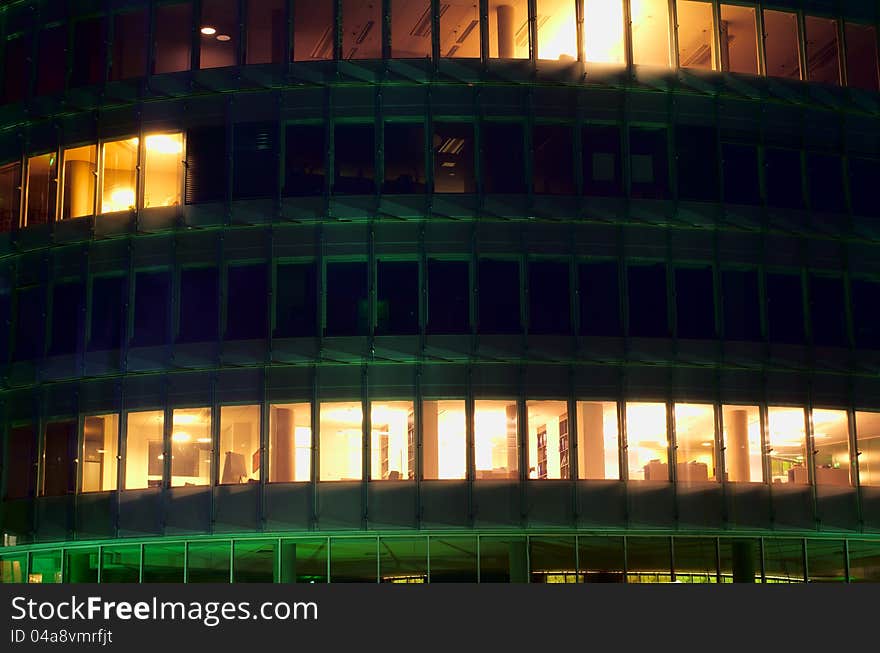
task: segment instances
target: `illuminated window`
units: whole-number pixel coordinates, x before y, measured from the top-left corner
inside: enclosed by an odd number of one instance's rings
[[[847,82],[848,86],[869,90],[880,90],[880,78],[878,78],[878,61],[877,34],[875,26],[846,23],[845,28],[846,60]]]
[[[146,136],[145,143],[146,147],[144,169],[144,191],[143,206],[147,208],[152,207],[175,206],[179,205],[181,201],[181,192],[183,153],[183,133],[150,134]]]
[[[55,216],[57,196],[57,155],[53,153],[28,158],[27,188],[25,218],[24,225],[45,224],[54,220]]]
[[[146,9],[116,14],[113,18],[113,35],[112,58],[109,78],[113,81],[144,76],[147,66],[147,31],[148,23]]]
[[[99,214],[134,209],[136,204],[136,184],[137,174],[136,170],[138,154],[138,137],[106,142],[101,145],[101,171],[102,177]]]
[[[758,74],[758,61],[756,12],[755,8],[735,5],[721,5],[720,40],[720,48],[721,70],[739,73]]]
[[[238,33],[238,0],[201,0],[201,20],[199,24],[200,68],[204,69],[237,65]]]
[[[416,439],[413,402],[399,401],[378,402],[374,401],[370,403],[371,435],[370,445],[371,461],[370,480],[399,480],[415,478]]]
[[[677,6],[679,63],[681,67],[711,70],[718,68],[717,57],[714,46],[713,29],[713,7],[711,3],[692,0],[677,0]]]
[[[257,405],[245,405],[241,406],[221,406],[220,413],[219,451],[218,461],[220,466],[218,482],[222,484],[241,484],[258,482],[260,478],[260,417],[261,407]]]
[[[334,54],[333,49],[335,34],[333,15],[333,3],[325,2],[315,2],[311,0],[293,0],[293,22],[294,26],[293,45],[293,60],[298,61],[321,60],[333,59]]]
[[[77,450],[77,428],[75,419],[69,421],[51,422],[46,425],[44,433],[43,454],[41,459],[42,471],[42,486],[40,494],[44,496],[62,496],[73,494],[75,490]]]
[[[66,149],[63,154],[63,188],[61,214],[61,219],[65,219],[93,215],[95,210],[95,192],[97,172],[97,148],[94,144],[81,147]]]
[[[814,452],[814,465],[815,481],[817,485],[847,486],[851,485],[850,464],[849,431],[849,421],[846,410],[812,409],[812,425]]]
[[[765,67],[767,76],[797,79],[801,79],[801,71],[798,40],[799,34],[797,15],[793,13],[769,10],[764,10]]]
[[[425,400],[422,405],[422,430],[423,434],[422,453],[422,477],[429,480],[438,479],[464,479],[466,475],[466,429],[465,404],[463,400],[451,400],[431,401]]]
[[[516,401],[504,401],[478,400],[474,403],[474,451],[476,479],[518,479],[517,409]]]
[[[173,410],[173,426],[171,436],[171,487],[211,485],[211,461],[213,449],[211,435],[211,408],[177,409]]]
[[[363,429],[363,415],[360,402],[323,402],[320,407],[319,481],[358,481],[362,479]]]
[[[629,480],[669,481],[668,466],[667,407],[662,403],[640,403],[628,402],[625,407],[626,413],[627,458],[628,464]]]
[[[107,415],[91,416],[84,417],[83,427],[81,492],[112,491],[117,489],[117,445],[119,434],[119,417],[116,413]]]
[[[726,481],[734,482],[763,482],[760,412],[757,406],[724,405],[722,410]]]
[[[127,427],[125,443],[124,485],[126,490],[161,487],[163,476],[164,454],[163,434],[164,414],[160,409],[156,411],[132,412],[127,414]]]
[[[391,58],[417,58],[432,57],[432,16],[430,0],[391,0]]]
[[[16,162],[0,167],[0,232],[11,232],[14,226],[18,226],[20,210],[21,172],[21,164]]]
[[[571,444],[572,440],[570,431],[567,404],[563,401],[527,401],[528,445],[528,478],[533,479],[567,479],[571,478],[570,462]]]
[[[547,60],[572,61],[577,59],[576,10],[574,0],[537,0],[537,58]]]
[[[269,482],[302,482],[311,480],[312,433],[311,420],[311,405],[307,403],[293,403],[270,405],[269,468]],[[252,466],[257,473],[259,469],[259,449],[254,449],[250,454]]]
[[[669,5],[668,0],[630,0],[630,7],[632,27],[633,64],[640,65],[667,67],[671,67],[670,44]]]
[[[59,548],[58,550],[40,551],[32,553],[29,568],[28,583],[62,583],[62,552]]]
[[[706,404],[682,404],[676,403],[674,407],[676,447],[676,481],[685,483],[717,480],[716,473],[715,428],[714,406]]]
[[[616,480],[620,478],[619,467],[619,437],[617,407],[616,402],[577,402],[578,458],[578,475],[580,479]]]
[[[809,484],[808,470],[806,466],[806,447],[805,412],[803,408],[769,407],[768,414],[767,445],[770,463],[771,483]]]
[[[189,70],[191,62],[192,39],[191,35],[192,25],[192,7],[190,2],[158,6],[155,10],[155,26],[154,30],[155,50],[153,69],[154,74],[168,73]]]
[[[447,9],[441,13],[439,23],[440,32],[439,39],[441,57],[479,58],[480,51],[479,4],[471,0],[453,0],[446,3]]]
[[[524,0],[489,0],[489,57],[494,58],[508,59],[521,58],[529,58],[529,38],[528,3]]]
[[[623,2],[616,0],[584,0],[584,50],[586,61],[613,64],[625,64],[624,42]]]
[[[860,485],[871,486],[880,486],[880,413],[868,412],[856,412],[857,457]]]
[[[434,191],[440,193],[472,193],[475,189],[474,156],[474,134],[473,125],[466,123],[435,123],[433,141]]]
[[[836,20],[810,16],[806,16],[804,20],[805,27],[807,70],[809,80],[835,85],[840,85],[840,58],[838,40],[838,26]]]
[[[247,20],[247,49],[245,59],[246,64],[253,64],[284,63],[287,58],[284,53],[287,39],[286,0],[247,0],[246,14]]]
[[[381,2],[364,2],[360,0],[342,0],[342,48],[341,59],[377,59],[382,57],[381,44]]]

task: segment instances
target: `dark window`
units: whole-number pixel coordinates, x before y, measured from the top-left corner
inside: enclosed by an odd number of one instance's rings
[[[190,2],[158,6],[155,10],[155,25],[154,34],[155,44],[153,70],[153,74],[168,73],[189,70],[191,63],[192,37],[192,8]]]
[[[250,64],[284,63],[286,61],[285,50],[287,37],[286,0],[247,0],[246,14],[247,18],[247,47],[245,63]]]
[[[101,84],[104,80],[105,70],[105,26],[106,22],[104,18],[93,18],[80,21],[75,24],[73,42],[73,67],[71,73],[71,86],[77,86]]]
[[[65,421],[63,422],[53,422],[46,425],[45,431],[43,467],[43,481],[42,496],[62,496],[74,493],[76,476],[75,467],[75,460],[77,456],[77,421]]]
[[[722,143],[722,162],[724,174],[724,201],[731,204],[757,205],[761,203],[760,183],[757,146],[750,144]]]
[[[3,95],[3,103],[11,103],[24,100],[28,92],[31,75],[31,45],[32,41],[30,35],[24,35],[6,42]]]
[[[683,125],[676,128],[676,149],[679,198],[684,200],[707,201],[717,201],[719,196],[718,187],[718,170],[717,166],[718,156],[717,133],[714,127]]]
[[[714,293],[713,272],[710,267],[704,268],[680,268],[675,270],[676,316],[677,334],[679,338],[691,338],[704,339],[715,338]]]
[[[22,179],[20,163],[14,163],[0,167],[0,232],[9,232],[19,224],[20,204],[20,191]]]
[[[761,323],[758,272],[754,270],[742,271],[734,270],[722,271],[722,294],[724,329],[724,335],[727,340],[748,341],[761,341]]]
[[[514,261],[481,260],[479,264],[478,289],[479,309],[478,329],[480,333],[518,333],[520,329],[520,295],[519,264]]]
[[[226,339],[258,339],[267,337],[268,311],[267,269],[265,264],[242,266],[229,266],[227,274],[227,294]]]
[[[804,343],[804,320],[802,286],[800,276],[791,274],[783,274],[769,273],[766,278],[767,307],[768,321],[768,333],[770,342],[796,344]]]
[[[779,208],[799,209],[803,207],[801,163],[801,153],[797,150],[770,148],[766,148],[765,153],[766,187],[768,205]]]
[[[619,127],[613,126],[585,125],[582,129],[582,147],[583,181],[584,194],[591,196],[619,196],[623,194],[623,186],[621,172],[621,139]]]
[[[100,277],[94,279],[92,283],[92,298],[89,349],[94,350],[117,349],[121,343],[125,318],[125,300],[124,295],[126,283],[124,277]]]
[[[35,430],[32,425],[11,428],[8,435],[7,460],[12,462],[5,467],[6,476],[5,497],[10,499],[25,498],[33,496],[36,485],[35,465],[36,461],[36,443]]]
[[[631,197],[638,198],[665,199],[669,195],[668,180],[667,134],[665,128],[638,128],[632,127],[630,131],[630,153]]]
[[[233,199],[246,199],[266,197],[274,197],[277,190],[277,174],[278,166],[276,142],[277,124],[268,122],[261,123],[241,123],[234,126],[233,145]]]
[[[880,283],[866,280],[852,280],[851,285],[851,297],[852,305],[854,338],[857,346],[861,348],[880,349],[880,322],[876,318],[877,307],[880,306]]]
[[[226,129],[221,126],[192,129],[187,132],[185,179],[185,200],[187,204],[225,200],[227,191]]]
[[[418,332],[419,322],[419,267],[417,262],[402,262],[380,261],[377,265],[377,334],[413,334]]]
[[[569,267],[567,263],[550,261],[534,261],[529,263],[529,332],[537,334],[571,334],[571,325]]]
[[[533,129],[534,168],[533,172],[534,192],[538,194],[573,194],[575,190],[573,156],[573,130],[571,126],[565,125],[536,125]]]
[[[335,177],[334,192],[345,194],[371,194],[375,192],[375,141],[374,126],[370,124],[357,124],[353,125],[337,124],[335,128]]]
[[[482,160],[484,193],[525,193],[523,128],[521,124],[487,122],[482,124]]]
[[[810,276],[810,312],[812,331],[812,336],[814,344],[822,346],[847,346],[845,295],[843,280],[838,278]]]
[[[80,326],[85,302],[84,285],[80,281],[54,284],[52,295],[52,306],[51,337],[48,354],[57,355],[71,354],[77,351],[81,333]]]
[[[628,285],[629,335],[640,337],[663,337],[668,335],[666,264],[652,264],[650,265],[633,265],[627,267]]]
[[[843,181],[843,170],[840,156],[828,154],[809,153],[807,157],[807,163],[809,182],[810,203],[813,210],[831,212],[842,212],[846,210],[845,195]]]
[[[237,55],[239,39],[239,27],[238,10],[239,0],[201,0],[201,20],[199,24],[199,65],[201,69],[232,66],[237,65]]]
[[[435,123],[433,141],[434,191],[440,193],[473,193],[475,189],[474,160],[474,134],[472,125],[465,123]]]
[[[16,314],[15,343],[13,356],[15,360],[29,360],[42,356],[44,345],[45,306],[45,286],[32,286],[24,288],[19,288],[16,293],[16,301],[17,307]]]
[[[315,336],[317,332],[317,301],[316,272],[314,263],[292,263],[290,264],[279,264],[276,270],[276,318],[274,336],[281,337]]]
[[[584,335],[597,336],[621,336],[619,277],[617,261],[602,262],[581,264],[578,271],[579,277],[580,333]]]
[[[805,40],[808,76],[810,80],[835,85],[840,85],[840,69],[838,39],[838,24],[836,20],[827,18],[807,15],[804,19],[805,29]]]
[[[9,287],[4,284],[0,285],[0,365],[6,365],[9,355],[9,338],[11,327],[12,298]]]
[[[182,270],[180,274],[180,313],[178,335],[178,341],[183,342],[212,341],[218,338],[219,303],[219,294],[218,273],[216,268],[194,268]]]
[[[384,148],[385,152],[384,165],[384,182],[383,193],[420,193],[425,191],[425,157],[424,128],[422,124],[386,123],[384,135]]]
[[[171,283],[170,273],[166,271],[153,271],[151,272],[138,272],[135,277],[134,312],[134,322],[132,332],[132,346],[154,346],[167,344],[169,331],[169,314]]]
[[[869,90],[880,90],[880,79],[878,79],[878,63],[877,34],[875,26],[846,23],[845,30],[846,58],[847,85],[853,87]]]
[[[285,186],[284,195],[289,196],[318,196],[323,194],[325,177],[325,154],[326,150],[325,127],[321,124],[311,125],[295,124],[286,126],[285,170]]]
[[[36,91],[38,95],[57,93],[64,89],[66,68],[66,56],[67,30],[66,25],[43,30],[39,33],[39,42]]]
[[[140,10],[115,15],[113,21],[113,55],[110,71],[110,79],[115,81],[144,75],[147,67],[147,37],[146,32],[148,24],[146,10]]]
[[[880,202],[877,201],[876,190],[877,181],[880,177],[880,159],[873,159],[849,157],[850,190],[852,209],[855,214],[875,217],[880,215]]]
[[[368,272],[366,263],[356,262],[347,263],[328,263],[326,267],[326,318],[325,335],[332,336],[366,335],[369,331],[370,317],[368,295]]]
[[[55,219],[56,211],[58,167],[57,155],[52,153],[41,155],[28,158],[27,177],[27,200],[25,210],[25,224],[29,226],[39,224],[47,224]]]
[[[469,332],[469,292],[470,284],[468,263],[463,261],[428,260],[428,289],[427,332],[435,334],[463,334]]]

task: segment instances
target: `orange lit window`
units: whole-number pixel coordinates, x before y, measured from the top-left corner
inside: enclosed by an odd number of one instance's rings
[[[713,8],[711,3],[692,0],[677,0],[679,63],[682,68],[718,69],[717,56],[715,50],[713,34]]]
[[[426,401],[422,405],[422,426],[423,436],[422,453],[423,479],[464,479],[466,470],[466,431],[465,404],[463,400]]]
[[[670,52],[670,42],[669,9],[668,0],[630,0],[632,31],[633,63],[639,65],[670,67],[671,63]]]
[[[363,414],[360,402],[335,402],[320,404],[320,440],[319,481],[358,481],[362,478],[363,426]]]
[[[494,58],[510,59],[517,58],[529,58],[529,37],[528,4],[525,0],[489,0],[489,57]]]
[[[668,462],[667,408],[663,403],[631,403],[626,403],[626,425],[629,480],[669,481]]]
[[[623,64],[625,60],[623,42],[624,35],[623,14],[623,3],[618,1],[600,0],[584,0],[584,47],[585,57],[588,62]]]
[[[106,213],[134,209],[136,205],[136,170],[138,151],[138,137],[128,139],[106,142],[101,146],[101,158],[102,176],[100,213]]]

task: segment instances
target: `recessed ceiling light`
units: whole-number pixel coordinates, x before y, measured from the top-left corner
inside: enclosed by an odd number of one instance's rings
[[[221,34],[216,36],[216,40],[224,42],[232,40],[230,36],[225,34]]]
[[[216,33],[216,29],[213,27],[209,26],[205,26],[200,29],[202,34],[207,35],[213,35]]]

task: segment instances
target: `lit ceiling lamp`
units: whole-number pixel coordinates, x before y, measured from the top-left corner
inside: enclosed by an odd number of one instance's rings
[[[210,36],[216,34],[216,30],[214,27],[208,26],[203,26],[200,30],[200,31],[203,35]]]
[[[220,34],[216,36],[216,40],[219,41],[223,42],[227,42],[231,40],[230,36],[226,34]]]
[[[148,150],[160,154],[180,154],[183,150],[182,140],[179,134],[153,134],[146,137],[146,146]]]

